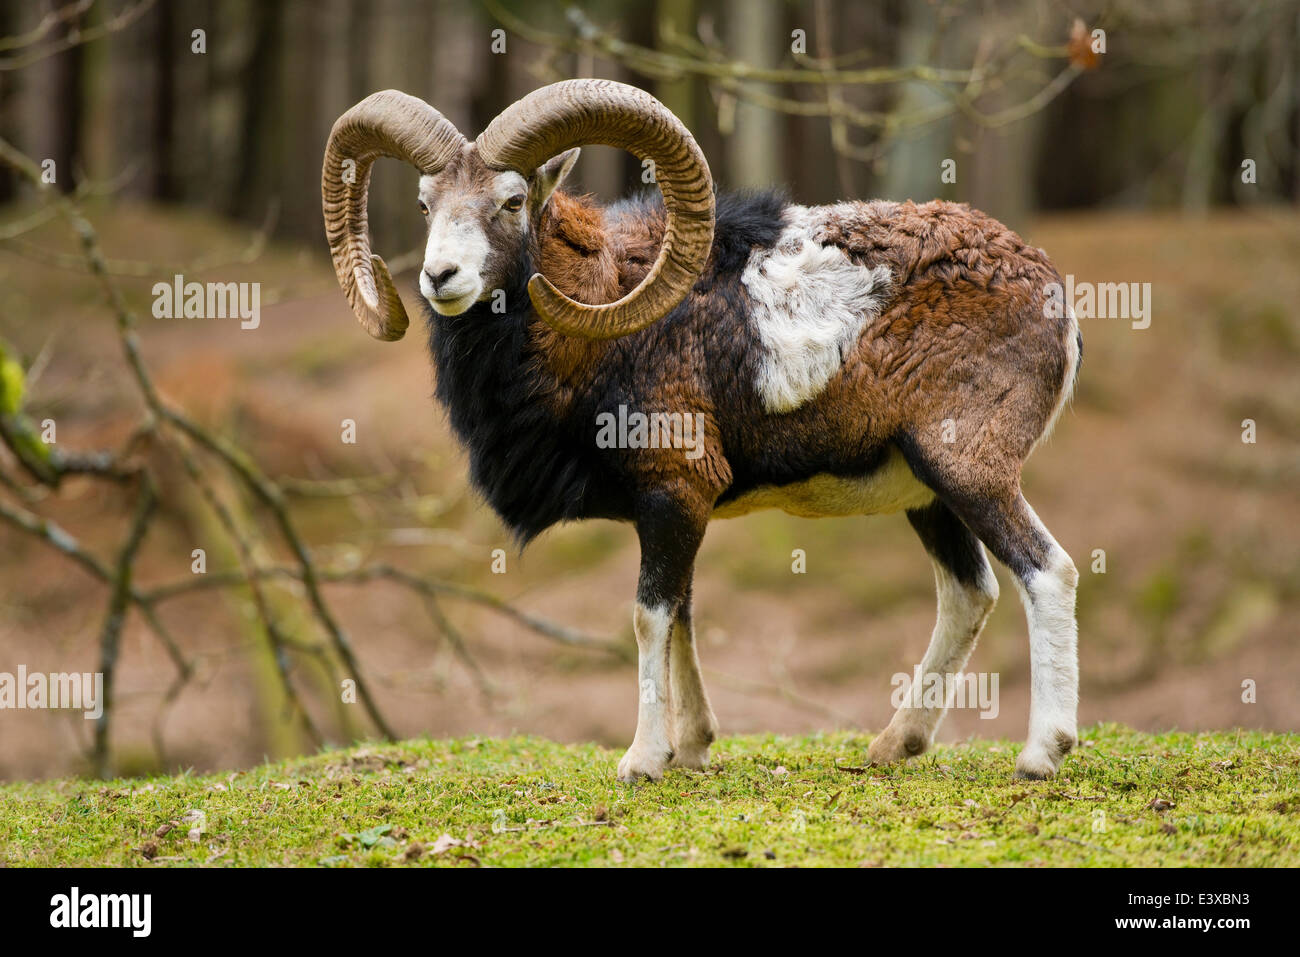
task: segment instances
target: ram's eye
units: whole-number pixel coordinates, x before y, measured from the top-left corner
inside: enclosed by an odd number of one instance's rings
[[[429,210],[426,204],[421,200],[418,205],[423,216],[428,216]]]
[[[510,197],[502,204],[502,208],[508,211],[513,212],[519,211],[522,208],[525,198],[523,194],[517,194]]]

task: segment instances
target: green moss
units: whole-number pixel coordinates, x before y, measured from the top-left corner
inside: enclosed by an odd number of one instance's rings
[[[4,344],[0,341],[0,414],[13,415],[18,413],[22,406],[25,389],[25,378],[24,371],[20,363],[9,356],[5,349]]]
[[[962,865],[1294,866],[1300,862],[1300,736],[1249,732],[1149,735],[1106,724],[1088,729],[1057,780],[1025,783],[1011,778],[1016,744],[984,741],[941,747],[907,765],[862,769],[868,737],[850,733],[726,738],[717,743],[714,767],[707,772],[670,772],[661,783],[627,787],[614,782],[617,753],[592,745],[562,745],[535,738],[420,740],[335,751],[237,772],[108,782],[71,780],[12,784],[0,788],[0,855],[8,864],[169,866],[173,864],[355,866],[667,865],[676,866]]]

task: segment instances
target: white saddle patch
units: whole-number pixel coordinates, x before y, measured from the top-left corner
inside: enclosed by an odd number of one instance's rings
[[[878,316],[889,297],[891,274],[885,265],[870,268],[854,263],[840,247],[822,245],[814,238],[827,213],[824,209],[791,206],[784,213],[786,225],[776,246],[752,253],[741,278],[753,303],[753,320],[765,353],[756,386],[768,412],[789,412],[815,397],[836,373],[868,322]]]

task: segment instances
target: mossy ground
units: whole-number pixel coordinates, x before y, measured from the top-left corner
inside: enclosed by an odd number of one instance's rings
[[[1295,866],[1300,863],[1300,736],[1243,731],[1152,735],[1106,725],[1083,729],[1081,746],[1055,781],[1025,782],[1011,778],[1016,744],[984,740],[940,747],[904,766],[862,768],[869,736],[850,733],[725,738],[714,747],[714,766],[706,772],[670,772],[662,783],[624,787],[613,780],[618,752],[592,745],[562,745],[538,738],[419,740],[342,749],[236,772],[129,780],[60,780],[0,786],[0,861],[11,866],[266,866],[569,866],[995,866]]]

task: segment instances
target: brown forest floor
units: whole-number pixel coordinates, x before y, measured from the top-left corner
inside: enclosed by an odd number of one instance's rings
[[[1023,232],[1079,280],[1152,283],[1154,312],[1150,329],[1133,330],[1125,319],[1084,319],[1085,359],[1077,400],[1026,470],[1026,497],[1080,566],[1082,722],[1117,721],[1139,729],[1300,728],[1300,495],[1300,216],[1253,210],[1197,219],[1117,213],[1043,219]],[[631,529],[603,522],[555,529],[519,557],[492,514],[467,489],[464,462],[431,398],[432,382],[420,329],[398,345],[373,342],[357,328],[335,287],[324,251],[274,248],[255,263],[186,278],[261,281],[265,300],[260,330],[243,332],[230,320],[156,320],[148,315],[149,286],[172,271],[126,283],[142,313],[144,350],[165,395],[244,443],[275,474],[337,476],[405,468],[419,502],[399,508],[383,496],[297,506],[304,526],[326,556],[357,554],[494,591],[522,607],[597,634],[628,636],[638,552]],[[815,522],[770,513],[714,524],[701,555],[695,593],[702,659],[724,733],[799,733],[819,728],[879,729],[889,719],[890,676],[917,663],[934,622],[930,563],[901,516]],[[614,745],[629,741],[635,717],[633,668],[557,646],[472,606],[448,606],[501,694],[489,706],[433,631],[419,602],[385,584],[329,590],[389,717],[403,736],[524,733]],[[0,250],[0,333],[30,357],[50,348],[30,401],[37,418],[55,417],[61,446],[114,445],[128,433],[136,411],[108,315],[87,278]],[[281,723],[262,668],[245,653],[256,637],[231,598],[208,595],[170,604],[165,614],[189,652],[205,651],[203,671],[166,717],[167,766],[235,767],[302,748]],[[0,670],[93,670],[106,595],[101,587],[43,544],[0,530]],[[991,721],[969,711],[950,714],[939,738],[1022,737],[1027,719],[1028,658],[1023,615],[1006,571],[998,569],[1003,596],[970,667],[1001,673],[1001,713]],[[246,233],[189,215],[120,207],[95,215],[109,256],[169,263],[240,246]],[[157,767],[149,733],[171,670],[152,637],[132,618],[124,647],[115,744],[124,772]],[[0,741],[0,779],[79,771],[90,722],[51,713],[7,712]],[[125,516],[117,492],[75,481],[42,509],[103,552],[120,536]],[[147,544],[140,572],[144,584],[188,576],[191,549],[209,542],[194,502],[176,502]],[[52,226],[33,238],[41,246],[72,249]],[[358,444],[340,444],[339,422],[357,421]],[[1243,418],[1257,421],[1258,444],[1241,443]],[[807,575],[790,573],[794,548],[807,552]],[[508,552],[506,575],[490,573],[495,548]],[[1244,679],[1258,682],[1257,703],[1241,702]],[[1107,572],[1091,573],[1093,549],[1105,549]]]

